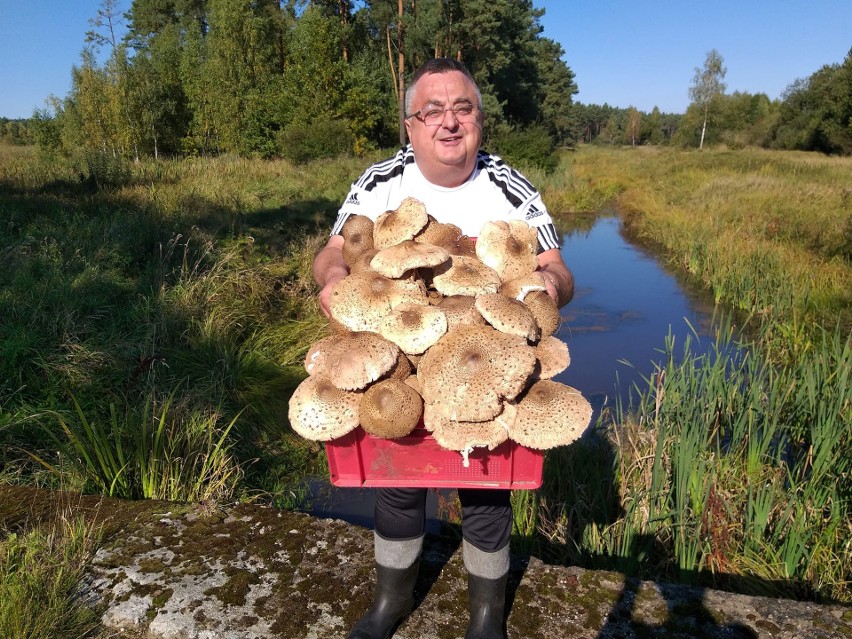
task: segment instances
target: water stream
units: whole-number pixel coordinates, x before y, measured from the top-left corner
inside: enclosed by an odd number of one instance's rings
[[[614,216],[604,216],[597,219],[591,230],[563,236],[562,255],[575,277],[575,295],[571,303],[562,309],[562,325],[556,336],[568,344],[572,362],[569,368],[554,379],[580,390],[596,409],[620,396],[626,407],[631,386],[638,383],[644,387],[642,378],[653,373],[654,363],[660,361],[666,335],[670,333],[680,346],[690,334],[701,336],[703,345],[708,345],[713,311],[712,302],[687,293],[675,277],[664,269],[659,259],[642,249],[627,242],[621,232],[620,220]]]
[[[562,324],[556,336],[568,344],[571,360],[569,368],[554,379],[580,390],[598,412],[603,405],[611,405],[618,395],[627,406],[631,384],[643,385],[642,378],[654,372],[654,363],[661,360],[665,337],[670,333],[678,344],[682,344],[688,335],[709,336],[713,309],[712,303],[689,294],[652,254],[628,242],[622,234],[620,220],[616,216],[601,214],[590,230],[563,235],[562,255],[575,277],[575,296],[571,303],[562,309]],[[309,512],[317,516],[339,518],[354,524],[368,526],[372,524],[374,489],[333,488],[324,478],[310,481]],[[441,526],[436,514],[440,492],[430,491],[427,504],[428,532],[437,532]],[[700,348],[713,342],[707,336],[692,351],[700,353]]]

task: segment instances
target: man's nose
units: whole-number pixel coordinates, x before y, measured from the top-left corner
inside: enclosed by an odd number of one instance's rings
[[[457,128],[459,126],[459,122],[454,110],[452,109],[446,109],[444,112],[444,118],[442,121],[442,125],[444,128],[453,129]],[[448,114],[451,118],[449,124],[447,121]]]

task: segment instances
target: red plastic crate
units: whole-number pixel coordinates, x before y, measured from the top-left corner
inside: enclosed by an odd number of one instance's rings
[[[370,436],[360,426],[346,436],[327,442],[326,447],[331,483],[339,487],[394,487],[535,489],[541,487],[544,451],[525,448],[510,439],[491,451],[479,446],[469,455],[469,465],[465,468],[461,453],[441,448],[425,428],[418,428],[405,438],[385,439]]]

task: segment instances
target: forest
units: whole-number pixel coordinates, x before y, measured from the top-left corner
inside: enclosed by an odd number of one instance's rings
[[[843,62],[826,64],[807,78],[793,79],[780,99],[744,92],[725,93],[724,66],[716,69],[718,83],[706,100],[695,99],[683,115],[575,102],[578,87],[561,45],[542,35],[542,10],[527,0],[134,0],[124,13],[119,0],[104,0],[91,23],[80,62],[72,68],[72,89],[66,97],[50,96],[49,105],[26,120],[0,119],[0,141],[15,144],[38,144],[41,149],[70,156],[83,150],[131,160],[143,158],[231,155],[301,161],[343,154],[359,154],[400,144],[400,97],[409,76],[427,58],[440,55],[463,60],[481,86],[487,123],[485,146],[517,162],[554,168],[556,149],[592,142],[609,145],[748,146],[849,155],[852,151],[852,49]]]

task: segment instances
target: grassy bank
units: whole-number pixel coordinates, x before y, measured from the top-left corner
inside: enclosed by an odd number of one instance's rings
[[[627,232],[636,240],[652,247],[669,265],[734,312],[746,349],[737,354],[728,325],[720,325],[716,349],[709,355],[692,355],[689,344],[665,343],[667,359],[648,381],[631,410],[618,405],[597,425],[604,438],[550,454],[545,488],[531,507],[526,497],[515,502],[538,511],[538,550],[558,560],[610,567],[645,576],[665,574],[668,578],[777,595],[850,599],[849,580],[852,569],[852,461],[852,388],[848,374],[852,363],[852,192],[849,187],[852,161],[797,153],[770,153],[756,150],[691,152],[668,149],[583,149],[568,156],[565,175],[539,177],[544,191],[569,179],[573,188],[555,209],[567,221],[591,207],[614,206],[621,212]]]
[[[0,165],[2,237],[0,283],[0,436],[3,479],[109,492],[124,497],[227,497],[262,492],[279,501],[292,497],[289,485],[304,473],[318,451],[288,434],[285,418],[289,393],[302,377],[301,359],[306,346],[326,330],[314,300],[310,263],[350,182],[364,162],[338,161],[304,167],[224,158],[130,166],[115,162],[53,163],[27,154],[10,157],[8,151]],[[150,444],[138,435],[152,418],[156,424]],[[229,479],[213,482],[210,467],[215,457],[216,473]],[[170,473],[156,490],[156,474]]]
[[[350,184],[370,159],[341,159],[296,166],[284,162],[220,158],[129,165],[93,157],[57,162],[0,146],[0,481],[69,488],[124,497],[193,500],[264,499],[282,507],[299,503],[298,480],[322,464],[321,449],[288,434],[284,416],[290,392],[303,375],[303,353],[327,328],[317,308],[309,267]],[[678,270],[748,317],[755,341],[745,361],[732,360],[723,340],[715,357],[695,358],[681,345],[669,345],[671,358],[650,380],[634,410],[615,408],[599,426],[603,436],[549,454],[545,488],[537,494],[516,493],[517,531],[529,548],[553,560],[619,568],[633,574],[722,585],[741,590],[848,601],[852,568],[849,449],[850,443],[850,228],[849,161],[789,153],[584,148],[565,155],[559,172],[526,171],[564,227],[591,223],[590,213],[616,201],[633,235],[652,246]]]
[[[831,328],[839,320],[846,331],[852,328],[852,186],[852,159],[801,153],[776,153],[760,150],[690,152],[665,148],[609,149],[588,147],[571,157],[569,171],[580,192],[598,195],[585,198],[597,202],[613,196],[631,234],[640,241],[654,246],[674,268],[689,275],[697,284],[711,291],[717,302],[783,324],[792,330],[815,323]],[[567,202],[570,211],[584,210],[585,202]]]

